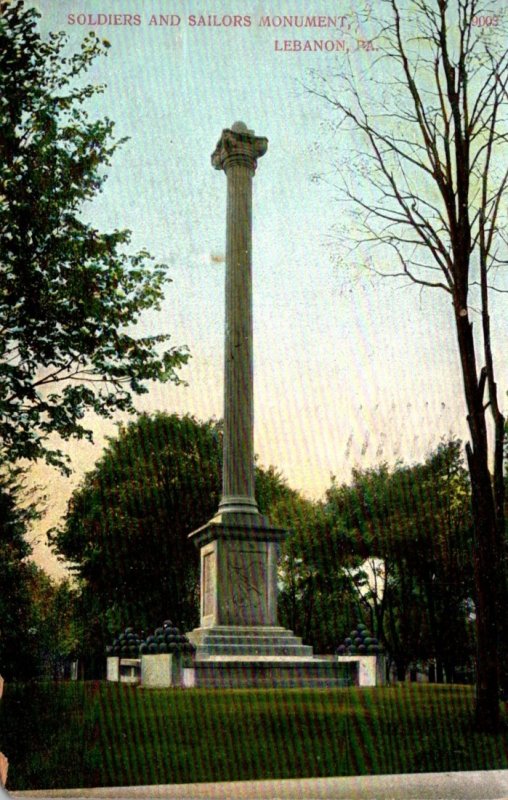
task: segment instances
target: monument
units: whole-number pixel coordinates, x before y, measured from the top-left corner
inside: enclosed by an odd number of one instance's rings
[[[237,122],[230,128],[224,129],[212,157],[212,167],[225,172],[227,181],[224,386],[223,480],[222,495],[217,513],[208,523],[189,535],[200,549],[200,626],[188,635],[197,648],[195,665],[197,686],[327,685],[341,683],[343,674],[337,664],[313,658],[311,649],[290,631],[279,626],[277,616],[277,553],[279,544],[287,534],[286,530],[274,526],[259,512],[255,496],[253,431],[254,427],[253,375],[252,274],[252,182],[259,158],[267,152],[267,138],[257,136],[242,122]]]

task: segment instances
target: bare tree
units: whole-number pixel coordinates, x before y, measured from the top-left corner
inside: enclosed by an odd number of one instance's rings
[[[341,173],[341,197],[352,205],[357,223],[348,256],[363,254],[370,268],[384,275],[401,276],[421,286],[440,289],[450,296],[460,360],[470,439],[466,446],[473,500],[477,629],[477,677],[476,720],[481,730],[499,727],[499,681],[500,625],[506,610],[503,605],[506,570],[503,467],[505,422],[498,395],[493,352],[490,310],[493,291],[501,291],[502,267],[506,267],[505,198],[508,183],[506,110],[508,71],[505,19],[486,10],[479,0],[380,0],[377,34],[373,46],[378,50],[364,82],[358,80],[357,65],[337,76],[319,76],[309,91],[327,100],[338,113],[339,125],[353,128],[359,145],[350,159],[354,174]]]

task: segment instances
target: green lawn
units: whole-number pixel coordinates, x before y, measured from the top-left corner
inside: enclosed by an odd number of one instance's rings
[[[9,757],[9,790],[186,782],[385,773],[508,768],[508,725],[498,737],[472,733],[473,689],[460,686],[404,686],[373,689],[293,690],[144,690],[116,684],[80,682],[26,686],[7,685],[0,707],[1,750]]]

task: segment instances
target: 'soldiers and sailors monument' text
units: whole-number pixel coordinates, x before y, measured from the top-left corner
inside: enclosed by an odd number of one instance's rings
[[[133,13],[80,12],[67,14],[67,25],[98,28],[117,27],[135,27],[148,26],[174,30],[189,29],[264,29],[277,35],[270,40],[273,51],[282,53],[315,52],[353,52],[357,50],[376,50],[374,42],[365,36],[355,15],[349,14],[325,15],[265,15],[255,16],[251,14],[189,14],[185,16],[175,13],[153,14]]]

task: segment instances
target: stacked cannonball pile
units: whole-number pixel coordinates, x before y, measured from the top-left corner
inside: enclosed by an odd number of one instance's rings
[[[381,653],[381,647],[377,639],[372,636],[366,625],[360,622],[355,630],[351,631],[349,636],[345,638],[343,642],[336,650],[336,655],[376,655]]]
[[[106,647],[106,655],[110,657],[133,658],[138,658],[140,645],[143,641],[141,637],[136,633],[132,627],[127,627],[124,632],[119,634],[114,640],[112,645]]]
[[[163,653],[178,654],[191,654],[195,652],[195,647],[188,639],[185,634],[181,633],[179,628],[174,626],[171,620],[165,620],[161,627],[156,628],[153,635],[149,635],[144,641],[140,643],[139,650],[140,654],[146,655]]]

